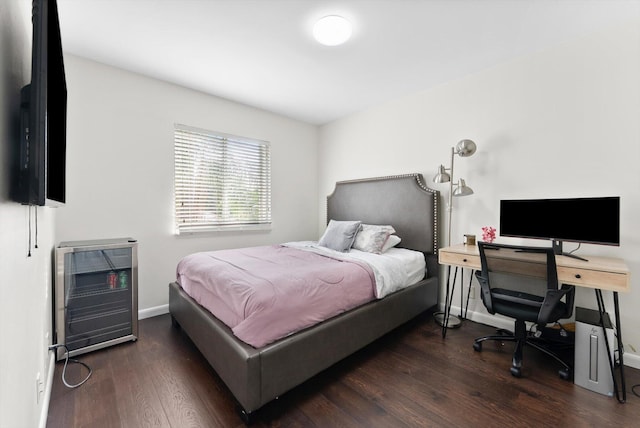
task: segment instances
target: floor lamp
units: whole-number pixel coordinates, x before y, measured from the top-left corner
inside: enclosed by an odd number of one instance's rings
[[[445,168],[445,165],[440,165],[438,172],[433,179],[433,183],[449,183],[449,188],[447,209],[448,225],[447,246],[451,246],[451,238],[452,208],[453,197],[467,196],[473,194],[473,190],[465,184],[465,180],[461,178],[454,185],[454,163],[455,155],[462,157],[467,157],[471,156],[476,152],[477,146],[472,140],[465,139],[458,142],[456,146],[451,148],[451,159],[449,168]],[[434,318],[437,323],[443,326],[454,328],[459,326],[461,321],[458,317],[449,314],[450,300],[453,296],[449,296],[449,290],[447,290],[445,301],[445,312],[438,312],[434,313]]]

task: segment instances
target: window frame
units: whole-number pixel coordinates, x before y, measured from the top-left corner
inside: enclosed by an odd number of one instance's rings
[[[267,141],[213,131],[175,123],[174,128],[174,193],[173,197],[175,234],[179,235],[223,231],[260,230],[270,230],[272,225],[271,188],[271,144]],[[233,217],[229,207],[234,200],[241,206],[253,198],[247,195],[247,186],[258,193],[258,204],[251,208],[244,207],[240,217]],[[217,174],[222,174],[222,180],[216,185],[205,177],[215,178]],[[194,170],[199,166],[206,171],[202,177]],[[257,213],[251,214],[249,210],[254,210],[257,205]],[[237,166],[243,161],[247,161],[242,166]],[[218,215],[219,220],[210,220]],[[207,192],[203,198],[203,189]],[[191,207],[185,209],[185,203]]]

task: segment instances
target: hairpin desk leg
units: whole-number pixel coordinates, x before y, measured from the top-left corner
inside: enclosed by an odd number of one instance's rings
[[[446,337],[446,333],[448,326],[448,320],[449,316],[448,311],[450,291],[451,267],[449,264],[447,271],[446,290],[444,306],[444,313],[441,313],[442,317],[439,323],[442,327],[442,337],[444,338]],[[438,317],[436,317],[436,321],[438,321]],[[454,280],[454,287],[455,285],[455,278]],[[433,315],[438,315],[437,313]]]
[[[616,390],[617,399],[622,403],[626,402],[626,384],[624,372],[624,363],[623,354],[624,356],[623,342],[621,329],[621,325],[619,309],[618,292],[614,291],[613,293],[614,303],[614,308],[616,324],[617,332],[617,345],[619,357],[620,371],[620,375],[622,395],[622,399],[621,401]]]
[[[458,266],[455,267],[453,281],[451,281],[451,265],[449,265],[447,270],[446,291],[444,306],[444,312],[438,312],[434,313],[434,319],[438,324],[442,326],[442,337],[446,338],[446,330],[449,328],[455,328],[460,326],[460,319],[456,316],[451,314],[451,308],[458,270]]]
[[[617,292],[613,292],[614,301],[615,323],[617,342],[616,349],[618,353],[620,372],[620,376],[622,392],[622,398],[620,395],[620,389],[615,375],[616,369],[615,358],[615,354],[612,356],[610,344],[606,332],[606,328],[604,320],[604,315],[606,311],[601,289],[595,289],[597,303],[600,316],[600,326],[602,329],[610,365],[614,391],[617,399],[621,403],[626,403],[626,383],[624,373],[624,367],[622,339],[619,311],[619,305]]]

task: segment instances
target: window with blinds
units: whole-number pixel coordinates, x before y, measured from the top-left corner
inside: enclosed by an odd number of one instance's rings
[[[177,233],[234,229],[267,229],[271,223],[271,199],[270,146],[267,142],[188,127],[183,125],[175,125],[174,144],[175,172],[175,213]]]

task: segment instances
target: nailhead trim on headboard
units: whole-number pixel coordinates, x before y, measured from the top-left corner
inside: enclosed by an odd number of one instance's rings
[[[411,174],[395,175],[379,177],[341,181],[337,182],[333,192],[327,196],[326,217],[328,223],[329,219],[329,200],[336,192],[339,186],[345,184],[394,180],[408,178],[413,178],[418,187],[425,192],[427,192],[433,199],[433,211],[432,215],[433,219],[433,241],[432,246],[434,255],[437,254],[439,237],[439,206],[440,202],[439,191],[428,187],[425,183],[422,174],[416,173]]]

